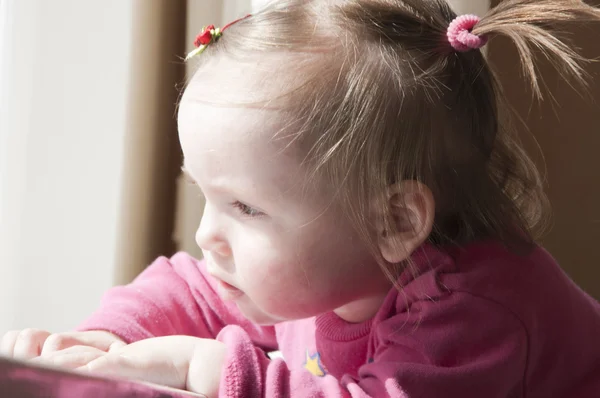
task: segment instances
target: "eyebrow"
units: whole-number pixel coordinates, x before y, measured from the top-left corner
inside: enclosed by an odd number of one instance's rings
[[[181,167],[181,170],[186,181],[188,183],[199,187],[199,185],[197,182],[188,170],[185,165],[184,163]],[[211,187],[215,190],[217,190],[223,192],[229,192],[226,188],[220,187]]]
[[[199,187],[199,185],[188,170],[185,165],[184,163],[181,167],[181,170],[185,179],[187,183]],[[226,186],[214,186],[215,185],[211,186],[212,191],[226,192],[232,194],[232,193],[239,196],[240,192],[236,192],[231,190],[231,189]]]
[[[189,169],[185,166],[185,160],[184,162],[180,168],[187,183],[194,185],[199,187],[199,185],[188,170]],[[229,187],[225,186],[214,186],[214,185],[210,188],[215,191],[234,193],[234,194],[239,196],[240,192],[239,192],[235,190],[231,191]]]

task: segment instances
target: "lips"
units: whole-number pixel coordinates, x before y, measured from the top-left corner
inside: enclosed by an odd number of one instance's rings
[[[233,300],[243,295],[243,292],[239,289],[218,277],[209,269],[208,274],[216,281],[217,289],[219,294],[223,300]]]
[[[221,284],[223,287],[224,288],[228,290],[239,290],[234,286],[224,281],[219,279],[220,278],[216,278],[219,284]]]
[[[214,267],[216,265],[211,257],[205,254],[205,257],[207,261],[207,270],[209,275],[216,281],[217,289],[219,294],[223,300],[234,300],[242,296],[243,292],[239,289],[217,276],[217,272],[213,272],[220,267]]]
[[[236,299],[242,296],[243,292],[234,286],[222,280],[215,278],[217,282],[217,286],[219,294],[223,300],[227,301]]]

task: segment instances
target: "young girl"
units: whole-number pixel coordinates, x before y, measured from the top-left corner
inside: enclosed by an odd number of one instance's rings
[[[585,74],[578,55],[558,37],[560,25],[600,20],[599,11],[577,0],[506,0],[482,18],[455,15],[444,0],[281,0],[221,31],[210,27],[197,38],[200,65],[180,101],[179,122],[185,172],[203,191],[207,203],[196,238],[206,257],[200,262],[183,253],[154,261],[132,284],[109,290],[97,312],[81,325],[78,332],[52,335],[36,330],[8,333],[2,343],[4,354],[72,368],[146,380],[217,397],[468,397],[587,398],[600,397],[600,304],[580,290],[565,274],[548,253],[534,243],[534,234],[545,214],[541,179],[506,118],[506,101],[480,48],[498,34],[514,40],[535,94],[540,95],[531,49],[538,48],[563,72],[581,83]],[[266,353],[279,350],[282,357],[269,358]]]

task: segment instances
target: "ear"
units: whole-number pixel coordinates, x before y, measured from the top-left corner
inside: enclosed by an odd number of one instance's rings
[[[425,185],[416,181],[403,181],[390,187],[384,200],[385,207],[379,211],[378,219],[383,220],[386,216],[393,220],[394,226],[390,231],[389,226],[384,226],[383,222],[379,223],[378,234],[379,248],[385,260],[391,263],[398,263],[408,258],[430,235],[433,225],[435,214],[435,202],[431,190]],[[380,211],[386,211],[387,215]]]

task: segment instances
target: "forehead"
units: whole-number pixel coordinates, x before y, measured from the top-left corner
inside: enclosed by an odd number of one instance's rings
[[[300,100],[297,89],[303,85],[306,80],[303,73],[286,73],[301,68],[306,61],[295,57],[282,57],[275,54],[266,54],[255,59],[236,60],[226,56],[208,57],[196,73],[182,96],[178,118],[181,142],[186,166],[196,180],[202,179],[201,172],[214,183],[218,176],[236,176],[241,186],[248,190],[247,186],[261,184],[263,189],[277,192],[289,192],[316,197],[325,195],[326,189],[313,178],[306,178],[311,171],[310,167],[303,166],[310,145],[306,139],[294,140],[302,133],[298,129],[307,127],[295,119],[293,111]]]
[[[184,155],[185,166],[201,186],[209,182],[213,188],[228,188],[232,186],[245,192],[260,191],[267,195],[281,195],[298,189],[298,183],[303,182],[302,155],[289,137],[291,127],[279,111],[272,109],[262,109],[239,105],[217,104],[202,100],[203,85],[196,85],[188,88],[183,96],[178,117],[181,144]]]

